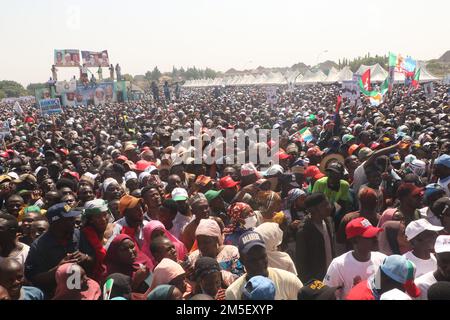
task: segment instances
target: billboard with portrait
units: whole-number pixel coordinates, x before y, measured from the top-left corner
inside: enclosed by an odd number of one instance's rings
[[[54,49],[54,63],[56,67],[78,67],[80,64],[80,54],[79,50],[74,49],[70,49],[58,50]]]
[[[52,93],[50,89],[51,88],[39,88],[35,89],[35,97],[37,101],[44,99],[48,99],[52,98]]]
[[[82,63],[86,65],[86,67],[109,67],[110,65],[109,59],[108,52],[107,50],[104,50],[100,52],[88,51],[81,51],[82,61]]]
[[[87,106],[88,105],[98,105],[117,101],[117,97],[113,82],[103,82],[103,83],[92,85],[90,84],[86,86],[78,86],[74,94],[74,104]],[[72,95],[66,98],[69,106],[71,102]]]

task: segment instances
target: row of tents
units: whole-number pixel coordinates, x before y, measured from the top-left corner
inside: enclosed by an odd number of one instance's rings
[[[340,70],[332,67],[327,76],[322,70],[315,71],[307,70],[304,74],[294,71],[289,71],[283,75],[281,72],[274,72],[258,74],[244,74],[211,79],[206,79],[190,80],[185,83],[183,87],[198,87],[221,86],[235,86],[258,85],[307,85],[319,83],[327,84],[336,83],[353,80],[353,73],[348,66],[347,66]],[[382,82],[388,77],[388,71],[385,70],[378,64],[370,66],[363,65],[354,73],[360,75],[364,73],[367,69],[371,69],[371,82]],[[420,82],[438,81],[439,79],[428,72],[424,64],[420,64],[421,71],[420,76]],[[402,83],[406,80],[404,74],[396,72],[394,78],[396,83]]]

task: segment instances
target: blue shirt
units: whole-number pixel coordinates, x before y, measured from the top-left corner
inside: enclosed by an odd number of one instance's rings
[[[26,279],[33,282],[33,278],[37,275],[48,271],[58,265],[61,260],[69,253],[72,253],[78,250],[83,253],[95,258],[95,252],[88,242],[83,233],[80,233],[80,230],[75,229],[73,235],[72,241],[69,241],[65,244],[58,242],[49,231],[46,232],[32,243],[25,263],[24,270]],[[39,288],[44,292],[46,296],[50,294],[56,286],[56,281],[50,288]]]
[[[44,293],[39,289],[35,287],[27,286],[22,286],[19,300],[44,300]]]

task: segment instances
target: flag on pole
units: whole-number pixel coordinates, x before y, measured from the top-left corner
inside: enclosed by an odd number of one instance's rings
[[[296,140],[300,142],[305,142],[307,143],[313,140],[313,136],[310,130],[309,131],[309,127],[305,127],[297,132],[291,136],[291,139]]]
[[[394,53],[389,52],[389,61],[388,66],[391,67],[396,67],[397,65],[397,55],[393,54]]]
[[[365,89],[361,78],[360,80],[359,78],[358,83],[359,81],[360,92],[364,95],[368,97],[374,96],[378,93],[375,91],[370,91]]]
[[[381,83],[380,91],[383,96],[385,95],[389,88],[390,82],[389,83],[389,78],[388,76],[382,84]]]
[[[417,62],[417,61],[413,59],[409,56],[407,56],[407,58],[405,60],[405,75],[408,77],[413,77],[414,75],[414,71],[416,70]]]
[[[24,114],[23,110],[18,101],[16,101],[13,107],[13,110],[17,113],[21,115]]]
[[[361,79],[364,86],[365,90],[370,91],[371,89],[371,80],[370,82],[371,75],[371,71],[369,67],[363,74],[362,73]]]
[[[339,95],[337,98],[336,109],[336,113],[338,113],[342,103],[342,96]]]
[[[376,95],[369,97],[370,102],[372,106],[379,106],[381,103],[383,99],[383,95],[379,92],[377,92]]]
[[[412,81],[412,86],[415,88],[413,89],[418,89],[419,85],[419,81],[421,69],[420,67],[419,69],[417,69],[414,75],[414,77]]]
[[[390,82],[389,81],[389,77],[385,79],[385,80],[382,84],[379,91],[373,90],[375,91],[369,91],[364,89],[363,84],[361,79],[360,78],[359,83],[360,89],[362,94],[369,98],[370,101],[372,105],[377,106],[382,102],[383,98],[383,97],[387,92],[388,91]]]

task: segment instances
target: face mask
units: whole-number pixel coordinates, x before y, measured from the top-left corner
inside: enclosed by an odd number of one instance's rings
[[[255,227],[257,223],[257,219],[256,215],[252,215],[252,216],[246,218],[245,221],[244,227],[247,229],[250,229]]]

